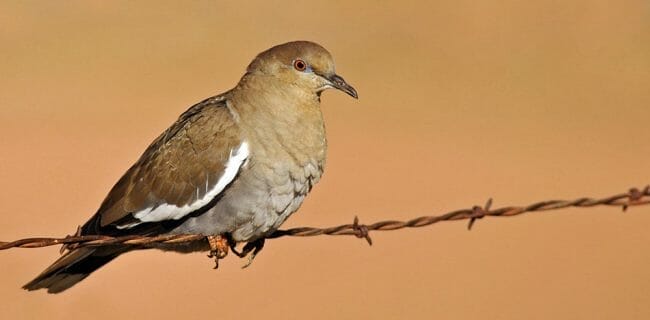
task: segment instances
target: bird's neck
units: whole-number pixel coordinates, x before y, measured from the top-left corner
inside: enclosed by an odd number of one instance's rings
[[[261,73],[253,74],[249,73],[244,75],[234,90],[248,97],[252,97],[280,103],[286,107],[307,107],[312,106],[318,108],[320,105],[320,99],[319,94],[310,89],[299,86],[293,83],[274,76]],[[277,107],[274,103],[273,108]],[[265,107],[260,105],[258,107]]]
[[[255,140],[265,145],[261,146],[269,152],[287,153],[301,164],[319,162],[324,162],[326,150],[326,141],[324,124],[318,95],[286,82],[274,81],[263,76],[245,77],[232,92],[231,100],[231,106],[241,119],[240,123],[244,132]]]

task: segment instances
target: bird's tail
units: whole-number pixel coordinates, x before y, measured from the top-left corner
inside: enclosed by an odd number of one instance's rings
[[[84,279],[94,271],[98,269],[115,258],[119,255],[126,252],[128,250],[113,248],[79,248],[68,252],[57,260],[33,280],[22,287],[30,291],[41,289],[47,289],[48,293],[59,293],[69,288]]]

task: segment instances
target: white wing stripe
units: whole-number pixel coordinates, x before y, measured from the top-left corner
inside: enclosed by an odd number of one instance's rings
[[[201,208],[206,205],[220,193],[234,179],[243,163],[247,160],[250,153],[248,144],[245,140],[235,151],[231,150],[229,158],[226,164],[224,172],[212,189],[207,192],[202,198],[181,207],[169,204],[163,204],[156,207],[150,207],[134,213],[133,216],[143,222],[153,222],[167,220],[178,220],[190,213]],[[132,223],[127,225],[121,226],[121,228],[130,228],[140,223]],[[206,191],[208,182],[206,180]]]

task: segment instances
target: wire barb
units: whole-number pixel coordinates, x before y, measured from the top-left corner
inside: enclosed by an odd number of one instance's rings
[[[474,206],[472,209],[472,216],[471,216],[468,224],[467,229],[470,230],[472,229],[473,225],[477,219],[482,219],[488,214],[493,201],[492,198],[489,198],[486,203],[483,207],[479,206]]]
[[[361,225],[359,224],[359,220],[357,216],[355,216],[353,223],[352,228],[355,232],[356,233],[354,235],[358,238],[362,238],[366,240],[371,247],[372,245],[372,240],[369,234],[369,231],[367,226],[365,225]]]
[[[359,223],[357,216],[352,223],[326,228],[303,227],[279,230],[268,236],[267,239],[279,238],[284,236],[301,237],[325,235],[352,235],[366,240],[372,246],[370,231],[389,231],[410,228],[416,228],[428,226],[443,221],[469,220],[468,229],[471,229],[475,221],[487,217],[510,217],[529,212],[547,211],[573,207],[618,206],[625,211],[631,206],[645,205],[650,204],[650,184],[643,189],[631,188],[627,192],[599,199],[585,197],[572,200],[551,200],[534,203],[527,206],[514,206],[491,209],[493,199],[489,199],[483,207],[475,206],[470,209],[463,209],[436,216],[424,216],[405,221],[390,220],[378,222],[368,225]],[[63,245],[65,249],[90,246],[127,245],[145,247],[163,243],[167,244],[197,241],[206,241],[206,236],[198,234],[149,236],[131,236],[113,237],[98,235],[80,235],[78,231],[74,236],[67,236],[63,238],[29,238],[8,242],[0,242],[0,251],[12,248],[37,248],[56,245]]]
[[[77,245],[77,243],[66,243],[62,245],[59,251],[59,252],[61,255],[67,251],[73,250]],[[69,238],[81,236],[81,227],[79,224],[74,235],[68,235],[63,239],[69,239]]]
[[[625,212],[627,211],[629,205],[641,200],[644,196],[650,194],[650,185],[648,185],[641,191],[636,188],[631,188],[628,193],[629,203],[623,205],[622,209],[624,213]]]

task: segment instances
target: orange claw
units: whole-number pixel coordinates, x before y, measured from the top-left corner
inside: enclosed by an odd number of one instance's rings
[[[227,238],[220,235],[214,236],[208,236],[206,237],[208,241],[210,248],[210,252],[208,255],[209,258],[215,258],[215,265],[214,269],[217,269],[219,266],[219,260],[225,258],[227,255],[230,247]]]

